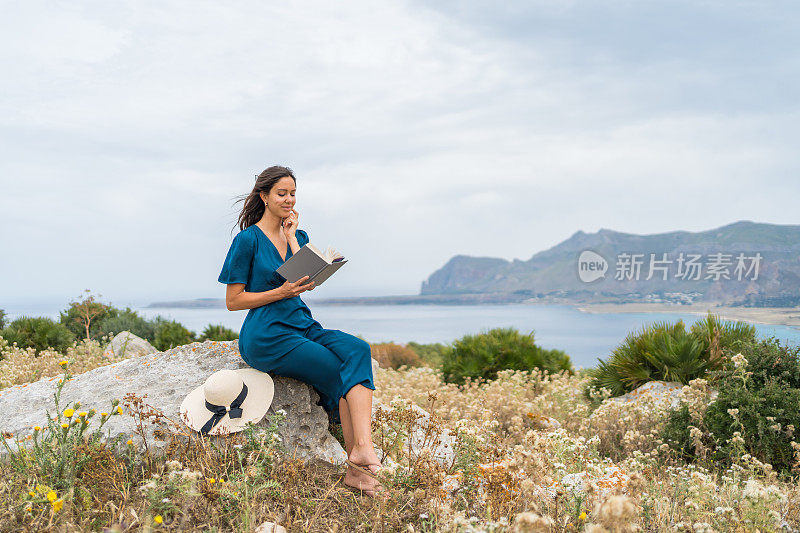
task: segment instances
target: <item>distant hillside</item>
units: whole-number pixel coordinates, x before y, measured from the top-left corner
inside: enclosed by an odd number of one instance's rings
[[[595,233],[577,232],[568,239],[549,249],[535,254],[527,261],[457,255],[422,283],[420,295],[504,293],[511,297],[571,302],[669,301],[674,302],[711,301],[737,305],[771,306],[775,307],[800,305],[800,225],[778,225],[740,221],[717,229],[695,233],[682,231],[650,235],[637,235],[602,229]],[[586,249],[598,254],[607,262],[606,276],[588,283],[579,277],[578,258]],[[622,272],[624,258],[621,254],[642,254],[638,280],[633,269]],[[697,253],[698,270],[685,270],[678,276],[678,260],[682,252],[684,260]],[[657,269],[648,281],[651,253],[657,261],[666,259],[666,281]],[[737,257],[743,253],[742,271],[736,273]],[[761,256],[756,277],[754,261],[757,252]]]
[[[800,225],[779,225],[740,221],[717,229],[696,233],[681,231],[650,235],[637,235],[602,229],[595,233],[577,232],[568,239],[549,249],[535,254],[527,261],[456,255],[424,281],[419,295],[306,299],[316,304],[402,305],[423,304],[469,305],[493,303],[547,302],[560,303],[592,303],[661,302],[687,304],[697,302],[710,302],[733,306],[772,307],[800,307]],[[580,278],[577,259],[587,250],[597,254],[608,264],[605,277],[588,282]],[[224,298],[200,298],[202,299],[152,303],[149,307],[225,308]],[[678,274],[678,259],[681,253],[686,260],[692,254],[699,255],[700,279],[682,279]],[[629,271],[626,276],[617,275],[622,253],[631,255],[642,254],[639,279]],[[742,272],[741,281],[735,277],[736,258],[742,253],[748,268],[753,266],[751,258],[760,253],[757,278],[754,271]],[[666,280],[658,270],[648,281],[650,254],[660,261],[666,253]],[[727,272],[729,280],[720,274],[717,281],[709,268],[715,253],[730,261],[729,265],[720,264],[719,272]],[[693,271],[689,278],[698,277]]]

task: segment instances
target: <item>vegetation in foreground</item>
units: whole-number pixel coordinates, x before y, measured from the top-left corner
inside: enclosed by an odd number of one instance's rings
[[[267,520],[297,531],[706,531],[784,531],[800,527],[800,445],[797,438],[800,371],[798,348],[783,346],[773,339],[757,340],[744,327],[725,325],[712,316],[688,333],[680,324],[660,324],[631,335],[622,346],[660,348],[625,352],[654,364],[646,379],[663,379],[681,373],[684,387],[675,406],[652,395],[627,403],[615,400],[610,387],[597,387],[598,374],[544,369],[505,369],[495,362],[531,358],[533,339],[510,330],[494,330],[462,339],[462,362],[448,362],[457,346],[383,343],[372,348],[383,367],[376,373],[376,398],[382,403],[373,420],[374,441],[384,453],[386,498],[373,500],[347,490],[342,483],[343,467],[307,463],[287,455],[278,434],[281,415],[214,444],[179,427],[162,428],[170,443],[164,456],[155,456],[123,439],[107,442],[85,431],[90,417],[132,416],[142,423],[159,416],[134,395],[108,406],[108,412],[82,411],[80,404],[58,407],[51,420],[44,420],[28,444],[6,439],[8,460],[0,465],[0,530],[89,531],[176,530],[248,531]],[[73,374],[104,364],[100,340],[85,337],[63,351],[15,346],[0,337],[0,377],[5,383],[36,379],[44,370],[63,373],[61,385]],[[614,367],[618,380],[635,375],[636,366]],[[458,380],[443,368],[480,369],[475,377],[466,371]],[[411,405],[426,408],[432,416],[427,423]]]
[[[671,419],[676,412],[655,397],[625,404],[606,397],[596,406],[583,394],[590,377],[559,372],[500,370],[494,380],[466,380],[463,385],[445,382],[440,370],[423,367],[378,370],[376,397],[382,404],[373,421],[374,442],[396,463],[383,473],[387,498],[372,500],[342,486],[343,467],[308,463],[289,457],[280,445],[278,414],[264,428],[252,426],[215,444],[178,428],[163,428],[171,441],[164,456],[152,456],[131,442],[104,442],[85,433],[86,417],[132,416],[146,419],[146,410],[131,408],[131,397],[103,412],[80,411],[81,405],[59,406],[51,421],[43,421],[29,450],[9,440],[10,460],[0,465],[0,530],[21,529],[70,531],[193,530],[250,531],[264,521],[278,522],[293,531],[413,531],[775,531],[800,525],[800,492],[796,478],[800,460],[800,445],[787,434],[793,412],[774,417],[792,453],[788,469],[765,464],[751,440],[730,437],[724,459],[707,452],[709,441],[672,444]],[[772,341],[746,346],[741,356],[728,362],[727,371],[755,379],[776,360],[787,362],[781,374],[794,375],[797,353]],[[682,390],[683,404],[689,413],[707,412],[711,386],[701,378]],[[447,460],[437,461],[444,429],[451,431],[453,453]],[[429,424],[420,419],[412,403],[431,412]],[[62,361],[63,384],[77,361]],[[722,388],[720,382],[719,397],[733,403],[737,395]],[[757,389],[751,381],[744,381],[749,391]],[[409,435],[416,431],[418,438],[409,444]],[[795,367],[786,361],[795,356]]]

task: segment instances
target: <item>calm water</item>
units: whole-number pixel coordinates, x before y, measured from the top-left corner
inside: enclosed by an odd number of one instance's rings
[[[448,343],[466,334],[477,333],[496,327],[515,327],[524,334],[533,330],[536,343],[546,348],[558,348],[567,352],[576,366],[594,367],[598,358],[607,358],[613,348],[620,344],[628,333],[654,321],[683,319],[688,327],[703,316],[683,313],[620,313],[600,314],[586,313],[565,305],[499,305],[465,306],[413,305],[362,306],[326,305],[308,303],[313,315],[326,329],[337,329],[361,336],[370,343],[394,341],[400,343],[411,341],[423,343],[441,342]],[[150,318],[159,314],[178,321],[199,334],[209,323],[222,324],[238,332],[248,311],[228,311],[224,309],[149,309],[139,308],[140,315]],[[784,326],[755,325],[760,336],[775,336],[785,342],[800,343],[800,329]]]
[[[585,313],[566,305],[493,305],[471,306],[409,305],[363,306],[325,305],[308,302],[313,315],[325,328],[337,329],[361,336],[369,342],[439,342],[448,343],[466,334],[473,334],[496,327],[515,327],[524,334],[533,331],[537,344],[547,348],[558,348],[568,353],[576,366],[594,367],[598,358],[606,359],[612,350],[622,342],[628,333],[655,321],[683,319],[688,327],[703,316],[684,313],[611,313],[601,314]],[[247,312],[222,309],[146,308],[134,308],[141,316],[152,318],[159,315],[176,320],[197,333],[201,333],[208,324],[221,324],[238,332]],[[785,342],[800,344],[800,329],[787,326],[755,325],[760,336],[774,336]],[[7,309],[10,320],[21,314],[58,318],[58,313],[44,312],[31,309]]]

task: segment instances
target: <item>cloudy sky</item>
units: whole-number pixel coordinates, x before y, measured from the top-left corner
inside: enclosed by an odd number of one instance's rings
[[[701,231],[741,220],[798,224],[800,89],[800,8],[795,2],[669,1],[374,2],[37,2],[5,2],[0,23],[0,184],[0,309],[51,301],[59,308],[88,288],[120,307],[158,300],[225,296],[217,277],[234,234],[240,195],[251,192],[255,174],[276,163],[296,170],[300,223],[315,244],[341,249],[350,263],[323,287],[326,296],[418,293],[422,281],[456,254],[526,259],[582,230],[590,233],[602,228],[641,234],[678,230]]]

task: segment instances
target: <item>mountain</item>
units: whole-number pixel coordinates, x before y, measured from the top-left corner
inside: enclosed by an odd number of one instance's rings
[[[525,298],[571,302],[669,301],[684,303],[695,301],[713,301],[730,305],[779,306],[800,306],[800,225],[780,225],[741,221],[718,228],[700,232],[677,231],[648,235],[638,235],[602,229],[595,233],[578,231],[566,240],[547,250],[536,253],[527,261],[457,255],[422,282],[420,295],[470,295],[492,293],[508,294],[511,299]],[[592,263],[606,264],[605,276],[589,282],[579,272],[579,256],[587,251]],[[583,275],[591,275],[591,263],[582,260]],[[663,271],[656,269],[649,280],[651,261],[664,267]],[[634,259],[641,261],[637,276],[635,268],[625,268]],[[695,256],[695,271],[685,261]]]

